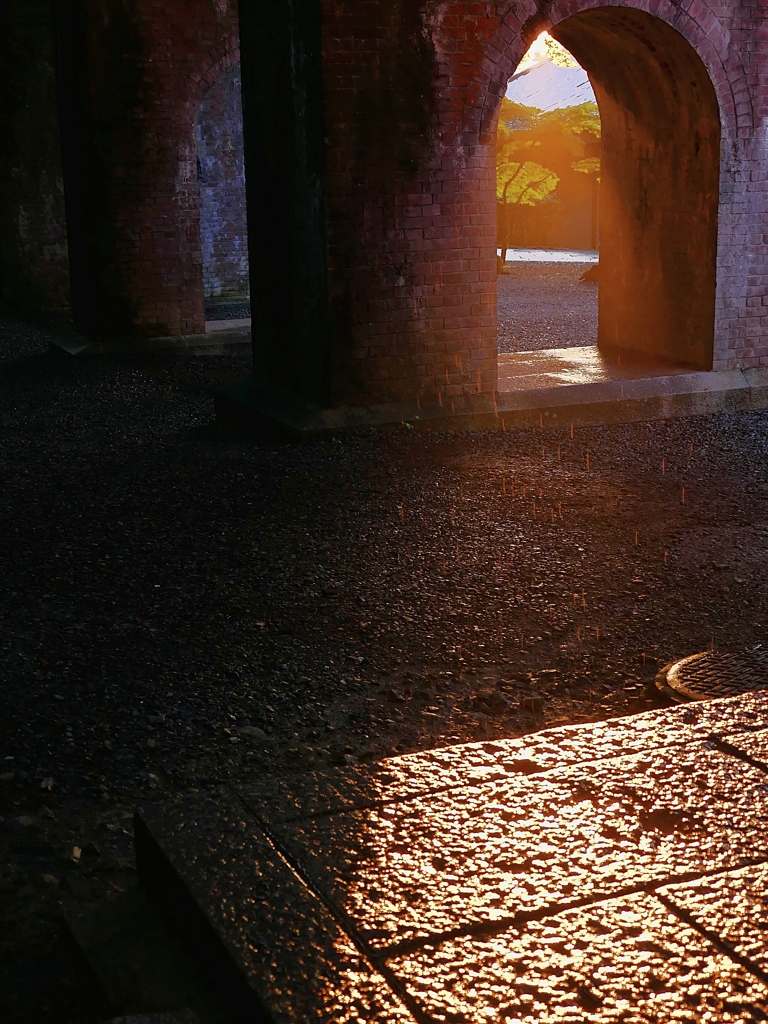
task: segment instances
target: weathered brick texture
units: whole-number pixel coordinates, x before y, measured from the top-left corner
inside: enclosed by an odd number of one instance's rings
[[[197,124],[197,164],[199,193],[203,283],[205,300],[234,300],[247,298],[249,293],[247,235],[240,64],[237,63],[219,75],[202,99]]]
[[[220,73],[239,61],[236,0],[174,0],[165,4],[150,0],[80,0],[80,26],[85,38],[85,114],[89,137],[89,193],[85,217],[90,245],[95,301],[95,330],[105,334],[177,335],[204,331],[204,316],[196,154],[196,126],[201,99]]]
[[[583,12],[564,21],[554,30],[590,73],[600,108],[602,125],[601,212],[601,270],[599,302],[599,345],[604,348],[647,353],[700,369],[711,369],[713,360],[718,198],[721,133],[717,99],[706,68],[689,43],[662,20],[636,10],[606,8]]]
[[[665,28],[662,51],[649,49],[662,38],[637,38],[634,52],[619,17],[603,16],[604,28],[616,27],[616,45],[625,66],[595,67],[615,140],[628,148],[614,151],[614,184],[623,184],[621,230],[632,235],[613,247],[633,262],[617,283],[631,317],[601,306],[603,341],[649,348],[656,319],[662,354],[717,368],[768,363],[768,269],[766,128],[768,109],[768,7],[756,3],[653,0],[613,4],[598,0],[415,3],[405,0],[324,0],[324,84],[326,108],[329,287],[338,329],[345,333],[348,368],[342,400],[397,399],[443,391],[444,397],[494,388],[496,369],[493,156],[495,124],[507,80],[535,36],[546,28],[562,36],[586,64],[591,33],[578,16],[596,7],[645,12]],[[713,114],[719,111],[719,186],[706,152],[718,143]],[[630,172],[629,161],[640,157],[647,162],[642,179]],[[639,110],[649,83],[659,107]],[[632,130],[643,135],[630,146]]]
[[[533,38],[545,28],[560,36],[590,70],[603,107],[605,133],[603,245],[608,266],[601,299],[601,343],[650,350],[703,367],[768,366],[768,6],[752,0],[318,0],[266,3],[242,0],[244,110],[256,367],[306,397],[337,405],[439,396],[444,403],[496,387],[494,138],[500,100],[508,79]],[[89,183],[83,217],[91,255],[98,332],[179,335],[205,329],[195,132],[201,104],[217,77],[241,59],[235,0],[67,0],[78,12],[88,145],[82,164]],[[37,206],[42,210],[53,178],[47,171]]]

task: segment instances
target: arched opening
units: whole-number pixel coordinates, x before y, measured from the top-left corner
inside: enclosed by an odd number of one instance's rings
[[[200,105],[196,129],[197,157],[203,285],[207,322],[250,317],[249,274],[240,66],[239,61],[221,73],[206,92]]]
[[[499,354],[589,346],[597,344],[597,266],[599,242],[600,114],[588,75],[569,52],[545,31],[535,39],[506,87],[497,126],[496,175],[498,280],[497,285],[497,340]]]
[[[642,376],[642,367],[712,369],[713,358],[720,153],[720,119],[716,95],[704,62],[681,34],[657,17],[625,7],[600,7],[572,15],[549,30],[587,72],[599,107],[601,124],[600,251],[597,347],[602,361],[636,362]]]

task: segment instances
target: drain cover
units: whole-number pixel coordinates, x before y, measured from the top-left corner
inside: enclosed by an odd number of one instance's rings
[[[746,651],[735,653],[703,652],[680,660],[667,666],[658,673],[656,680],[657,687],[673,699],[680,701],[705,700],[733,696],[768,688],[768,649],[759,646]]]

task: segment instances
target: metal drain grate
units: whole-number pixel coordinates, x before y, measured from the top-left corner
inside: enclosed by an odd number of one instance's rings
[[[656,686],[669,696],[679,701],[706,700],[734,696],[768,688],[768,648],[759,645],[749,650],[736,653],[703,652],[680,660],[667,666],[659,672],[656,678]]]

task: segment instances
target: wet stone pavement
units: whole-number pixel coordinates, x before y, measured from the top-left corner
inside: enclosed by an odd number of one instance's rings
[[[139,802],[202,797],[222,786],[252,788],[266,781],[277,802],[258,811],[287,831],[284,797],[303,814],[312,801],[359,814],[347,773],[319,794],[282,781],[297,770],[367,774],[383,758],[402,792],[418,802],[434,789],[414,780],[497,771],[471,743],[526,737],[514,758],[567,772],[587,759],[575,738],[553,740],[551,728],[594,721],[590,742],[601,758],[639,756],[651,747],[618,727],[624,716],[665,704],[651,684],[662,665],[709,648],[742,650],[765,641],[768,604],[768,414],[756,413],[595,429],[447,434],[410,429],[332,438],[315,444],[279,444],[214,424],[211,391],[250,372],[241,353],[217,357],[68,358],[48,353],[46,330],[0,319],[0,867],[0,1020],[5,1024],[96,1024],[110,1017],[62,946],[61,906],[70,899],[89,906],[135,882],[131,815]],[[536,895],[513,888],[495,889],[500,903],[486,907],[475,891],[435,900],[429,929],[460,915],[505,914],[518,898],[536,908]],[[374,929],[402,928],[402,942],[420,941],[426,912],[380,904]],[[550,779],[552,814],[578,847],[583,831],[566,813],[571,776]],[[528,799],[515,780],[488,777],[502,799]],[[642,844],[633,853],[632,870],[652,882],[657,878]],[[428,846],[407,818],[402,831],[425,864]],[[317,821],[302,841],[325,841],[332,823]],[[354,836],[339,833],[340,855],[354,856]],[[590,881],[591,860],[574,869],[580,885]],[[738,834],[739,856],[750,857],[751,835]],[[564,893],[563,864],[547,883]],[[350,890],[345,914],[359,914],[358,895]],[[668,857],[689,856],[667,839]]]
[[[416,1021],[427,1024],[622,1022],[628,1024],[759,1021],[768,1019],[768,771],[762,759],[768,749],[768,693],[628,717],[614,724],[555,729],[533,737],[449,748],[382,761],[380,765],[284,779],[279,792],[269,785],[231,789],[140,810],[137,823],[139,873],[147,885],[169,886],[165,866],[214,928],[231,960],[275,1021]]]

